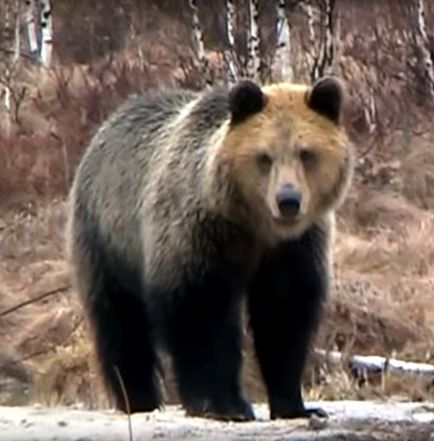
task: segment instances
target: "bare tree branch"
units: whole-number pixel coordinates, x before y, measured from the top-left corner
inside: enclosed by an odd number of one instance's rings
[[[65,285],[65,286],[60,287],[41,294],[40,295],[30,299],[23,302],[21,302],[14,306],[6,309],[0,312],[0,318],[17,311],[18,310],[24,307],[37,302],[48,297],[67,291],[70,287],[69,285]]]

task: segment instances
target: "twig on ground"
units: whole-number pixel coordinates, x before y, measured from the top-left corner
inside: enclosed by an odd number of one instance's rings
[[[38,296],[32,298],[23,302],[21,302],[14,306],[6,309],[0,312],[0,318],[5,316],[18,310],[24,307],[37,302],[41,300],[50,296],[54,295],[67,291],[70,287],[70,285],[66,285],[44,293]]]
[[[132,424],[131,419],[131,415],[130,406],[124,383],[121,375],[117,366],[113,366],[116,373],[123,395],[127,412],[128,419],[129,433],[129,441],[133,441]]]

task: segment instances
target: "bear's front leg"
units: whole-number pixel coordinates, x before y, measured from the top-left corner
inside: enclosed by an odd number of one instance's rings
[[[241,298],[239,286],[231,276],[220,270],[202,275],[181,284],[170,292],[158,293],[159,299],[163,299],[164,338],[168,350],[172,357],[179,394],[187,415],[234,421],[249,421],[255,418],[251,405],[243,398],[240,384],[241,362]]]
[[[317,325],[322,301],[325,297],[328,285],[328,265],[327,234],[319,227],[313,227],[299,239],[290,241],[280,246],[262,262],[251,286],[249,294],[249,311],[256,353],[268,394],[271,419],[286,418],[309,417],[312,413],[325,418],[326,412],[319,408],[305,408],[301,391],[301,380],[311,337]]]

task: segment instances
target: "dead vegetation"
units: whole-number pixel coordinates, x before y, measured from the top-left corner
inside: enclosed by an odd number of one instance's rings
[[[50,72],[24,65],[17,83],[26,85],[28,93],[20,108],[20,121],[11,137],[0,136],[0,366],[0,386],[7,383],[10,393],[0,396],[0,402],[39,402],[52,405],[80,402],[91,409],[107,405],[92,358],[92,350],[78,304],[69,285],[68,268],[63,256],[63,230],[65,219],[65,198],[76,166],[87,140],[97,125],[129,92],[163,84],[197,85],[200,74],[186,53],[180,16],[150,16],[149,20],[166,20],[165,29],[171,29],[173,40],[161,35],[162,30],[154,25],[148,43],[136,32],[130,33],[124,48],[91,60],[84,47],[77,54],[68,47],[58,49],[63,58]],[[367,42],[359,41],[363,26],[352,35],[351,14],[347,11],[343,36],[342,74],[347,79],[354,105],[348,110],[347,121],[357,146],[358,160],[354,185],[346,203],[339,213],[339,230],[335,253],[336,278],[315,345],[319,347],[353,353],[392,356],[408,360],[434,363],[434,303],[432,299],[434,288],[434,137],[431,112],[416,102],[406,82],[403,87],[396,78],[388,85],[387,79],[391,69],[404,69],[393,56],[378,61]],[[306,375],[305,388],[309,399],[385,398],[390,396],[414,400],[433,399],[433,385],[423,380],[398,378],[388,375],[357,379],[345,368],[326,368],[313,363]],[[256,401],[263,401],[264,395],[247,335],[245,383],[249,395]],[[370,92],[376,101],[375,127],[367,125],[365,106]],[[57,292],[4,315],[3,311],[52,291]],[[355,18],[369,22],[370,16],[351,2]],[[402,45],[393,48],[388,38],[381,50],[402,54]],[[171,401],[177,400],[169,377],[167,394]],[[409,100],[403,110],[403,95]]]

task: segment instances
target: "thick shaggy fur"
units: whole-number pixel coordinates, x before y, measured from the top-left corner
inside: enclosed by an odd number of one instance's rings
[[[230,91],[221,88],[199,93],[184,91],[166,91],[130,99],[103,125],[93,139],[80,164],[71,193],[68,240],[75,281],[89,319],[103,376],[118,408],[126,409],[117,373],[122,377],[132,412],[150,411],[162,403],[157,374],[159,347],[171,355],[182,403],[189,414],[236,420],[251,420],[254,415],[240,388],[241,348],[240,312],[246,297],[257,355],[267,389],[272,418],[304,416],[316,410],[305,409],[301,395],[300,382],[310,338],[318,321],[319,310],[328,288],[330,233],[333,210],[342,198],[350,178],[351,154],[345,132],[339,124],[341,89],[334,79],[313,87],[280,84],[261,88],[245,81]],[[274,196],[281,185],[289,183],[301,191],[302,200],[298,219],[280,219]],[[299,150],[305,147],[314,150],[314,163],[301,165]],[[265,152],[273,160],[269,170],[259,167],[257,157]]]

